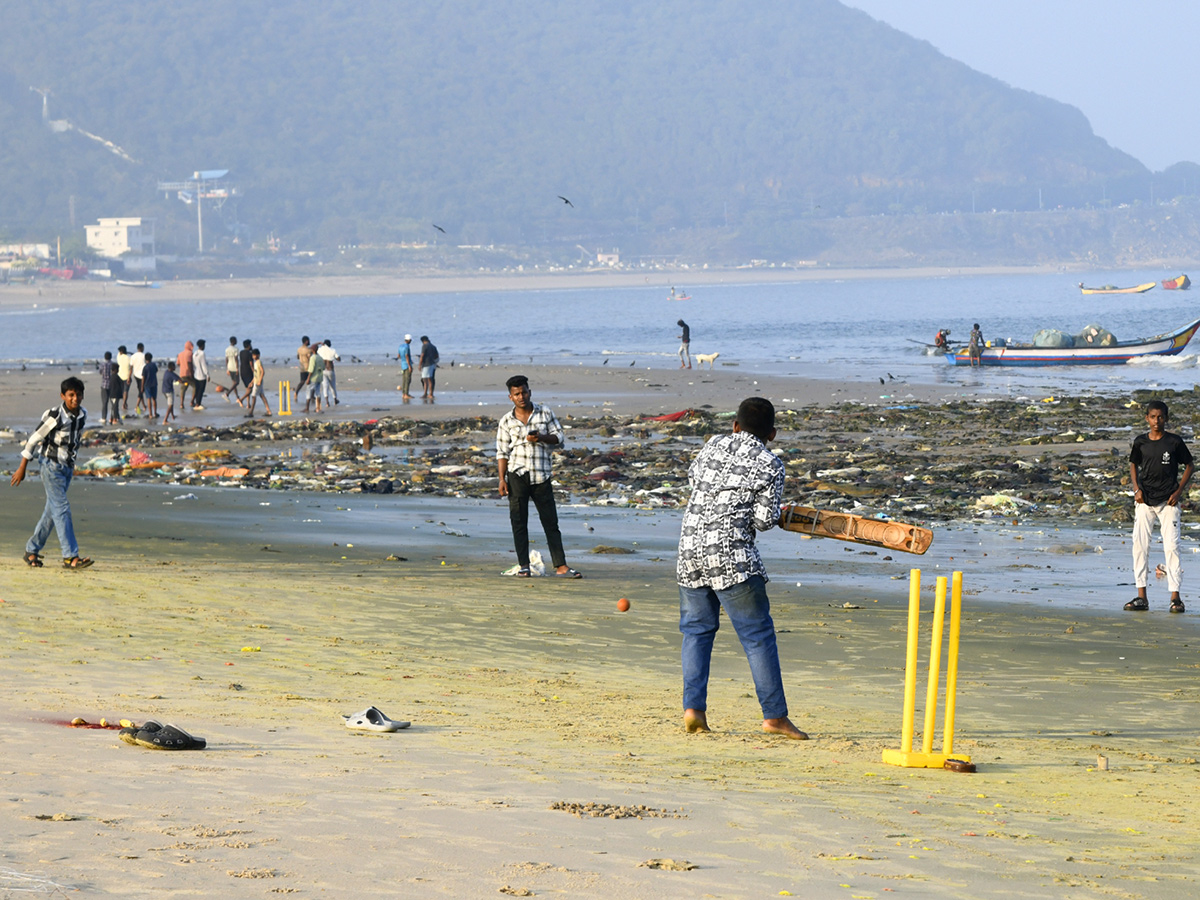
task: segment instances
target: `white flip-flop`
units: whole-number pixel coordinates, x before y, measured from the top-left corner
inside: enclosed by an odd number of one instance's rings
[[[374,706],[352,715],[343,715],[346,727],[353,729],[366,730],[381,732],[394,732],[410,727],[411,722],[392,720]]]

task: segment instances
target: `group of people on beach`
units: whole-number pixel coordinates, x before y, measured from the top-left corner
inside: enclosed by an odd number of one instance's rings
[[[164,408],[161,423],[177,420],[174,395],[179,394],[179,410],[204,411],[203,401],[211,379],[205,339],[187,340],[182,350],[164,365],[140,342],[131,354],[125,345],[119,345],[115,359],[111,351],[105,351],[98,367],[102,425],[119,425],[126,419],[144,416],[153,421],[158,418],[160,389]],[[236,336],[231,336],[224,353],[227,386],[214,380],[213,391],[229,402],[247,410],[246,417],[254,417],[260,400],[264,415],[273,416],[265,388],[266,375],[261,352],[250,339],[242,339],[240,347]],[[315,401],[316,413],[340,403],[337,390],[335,362],[342,360],[329,339],[312,344],[305,335],[297,352],[300,371],[295,390],[296,402],[304,389],[306,400],[304,412],[309,412]]]
[[[340,403],[337,388],[335,363],[342,359],[329,339],[312,344],[309,337],[304,335],[296,353],[299,364],[299,377],[296,385],[294,400],[298,403],[301,389],[305,389],[305,404],[303,412],[308,413],[313,403],[317,413],[322,412],[322,404],[328,411]]]
[[[413,370],[418,368],[423,391],[422,400],[433,401],[436,383],[436,371],[440,360],[437,348],[426,334],[420,337],[421,344],[416,362],[414,363],[411,345],[413,339],[411,334],[405,334],[403,342],[398,349],[397,358],[400,364],[402,383],[396,388],[402,392],[402,401],[408,401],[412,399],[410,391]]]
[[[756,534],[781,524],[785,472],[783,463],[767,446],[776,436],[774,406],[766,398],[750,397],[740,403],[730,432],[711,438],[697,453],[689,468],[690,497],[681,524],[676,571],[679,594],[684,728],[689,732],[709,732],[707,693],[712,649],[723,611],[734,628],[748,660],[762,714],[762,730],[797,740],[808,739],[789,719],[763,562],[756,546]],[[528,377],[516,374],[505,382],[512,408],[497,424],[496,451],[500,497],[507,497],[519,578],[532,576],[528,529],[528,503],[533,501],[546,536],[554,576],[575,579],[584,577],[567,563],[553,496],[551,451],[564,448],[565,432],[550,408],[533,402]],[[1172,614],[1186,611],[1180,595],[1182,572],[1178,550],[1181,524],[1181,503],[1195,468],[1191,452],[1180,436],[1167,431],[1169,409],[1157,399],[1147,406],[1148,431],[1135,437],[1128,459],[1135,506],[1133,561],[1138,595],[1123,607],[1131,611],[1148,611],[1149,545],[1155,521],[1162,533]],[[38,455],[47,504],[22,557],[30,567],[43,567],[42,550],[52,530],[57,531],[65,568],[91,567],[92,559],[80,555],[67,497],[86,420],[83,381],[71,376],[60,384],[61,403],[46,410],[21,452],[21,461],[10,482],[15,487],[25,479],[28,462]],[[233,337],[227,353],[232,384],[228,390],[238,401],[263,399],[261,356],[246,339],[240,352]],[[325,384],[327,370],[322,362],[338,358],[328,341],[314,346],[305,336],[298,354],[302,368],[301,385],[311,398],[315,384]],[[101,388],[104,408],[132,393],[120,363]],[[155,395],[146,388],[154,376],[153,357],[138,346],[142,358],[134,408]],[[196,348],[203,355],[204,341],[186,344],[192,388],[196,388]],[[246,383],[240,368],[244,351],[251,359],[251,379]],[[436,347],[427,363],[430,399]],[[193,408],[199,408],[202,386],[193,392]],[[182,381],[171,362],[172,386]],[[239,380],[246,384],[246,398],[238,395]],[[131,360],[126,363],[131,380],[135,369]],[[406,335],[402,358],[412,337]]]
[[[186,341],[182,350],[163,366],[140,342],[131,354],[125,345],[119,346],[115,360],[112,351],[106,350],[98,367],[102,425],[119,425],[126,419],[145,416],[151,420],[158,418],[160,386],[163,399],[162,425],[176,418],[175,395],[179,394],[179,410],[204,411],[203,400],[210,381],[210,370],[206,352],[206,340]],[[229,388],[216,382],[213,389],[228,402],[237,401],[244,409],[249,402],[247,417],[253,416],[257,401],[261,399],[267,416],[271,413],[263,386],[265,377],[260,351],[253,347],[250,339],[243,340],[239,351],[236,337],[231,336],[225,352],[226,370],[231,382]],[[189,390],[192,394],[190,404],[187,395]],[[133,412],[129,409],[131,398],[133,402]]]

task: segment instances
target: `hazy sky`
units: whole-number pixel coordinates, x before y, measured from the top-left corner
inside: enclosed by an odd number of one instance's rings
[[[1180,160],[1200,162],[1200,87],[1192,44],[1200,29],[1200,2],[1193,0],[880,0],[841,0],[904,32],[931,43],[944,54],[1007,83],[1078,107],[1088,119],[1095,133],[1157,172]]]

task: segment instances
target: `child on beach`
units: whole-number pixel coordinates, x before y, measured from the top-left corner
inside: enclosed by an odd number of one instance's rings
[[[123,388],[117,375],[117,365],[112,361],[112,351],[105,351],[104,359],[99,368],[102,425],[110,425],[110,408],[112,409],[111,424],[117,424],[118,414],[119,391]]]
[[[1148,403],[1146,419],[1150,431],[1135,437],[1130,454],[1130,474],[1135,503],[1135,517],[1132,545],[1134,572],[1138,595],[1123,606],[1128,611],[1145,611],[1149,609],[1147,594],[1149,575],[1148,553],[1153,524],[1157,520],[1162,538],[1170,599],[1170,613],[1184,613],[1186,608],[1179,594],[1182,572],[1178,550],[1181,526],[1180,503],[1194,470],[1192,454],[1180,436],[1165,430],[1169,420],[1169,410],[1164,401],[1155,400]]]
[[[170,360],[167,364],[167,371],[163,373],[162,384],[162,391],[166,408],[162,422],[163,426],[171,419],[176,418],[174,410],[174,392],[175,384],[180,380],[176,372],[176,363]]]
[[[149,352],[145,354],[143,370],[143,389],[147,407],[148,418],[152,421],[157,418],[158,374],[158,364],[153,361],[153,354]]]
[[[740,403],[731,433],[714,437],[703,447],[689,468],[689,481],[692,491],[683,521],[678,551],[677,580],[679,585],[682,650],[684,725],[688,732],[709,732],[706,713],[711,654],[722,607],[732,624],[747,656],[763,716],[762,731],[804,741],[809,737],[790,721],[783,687],[775,631],[766,590],[767,574],[755,544],[755,531],[765,531],[779,524],[785,474],[783,462],[765,447],[776,436],[774,406],[765,398],[751,397]]]
[[[246,418],[253,417],[257,400],[261,398],[265,412],[265,416],[271,416],[272,414],[263,386],[265,375],[265,371],[261,361],[260,351],[252,348],[251,352],[252,366],[252,380],[248,389],[250,398],[250,405]]]
[[[56,530],[62,553],[64,567],[72,569],[85,568],[93,564],[93,560],[79,555],[67,491],[71,482],[87,414],[81,405],[84,394],[84,384],[78,377],[68,377],[60,385],[61,404],[44,411],[39,425],[30,436],[21,452],[21,460],[11,479],[11,486],[17,486],[25,479],[28,462],[36,452],[41,458],[41,475],[47,499],[45,509],[25,548],[24,561],[30,567],[42,567],[42,550],[52,528]]]

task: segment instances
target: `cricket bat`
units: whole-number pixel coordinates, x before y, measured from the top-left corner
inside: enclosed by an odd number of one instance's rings
[[[796,506],[783,506],[779,526],[786,530],[816,537],[831,538],[881,547],[920,555],[927,551],[933,541],[933,534],[929,529],[896,521],[886,521],[849,514]]]

